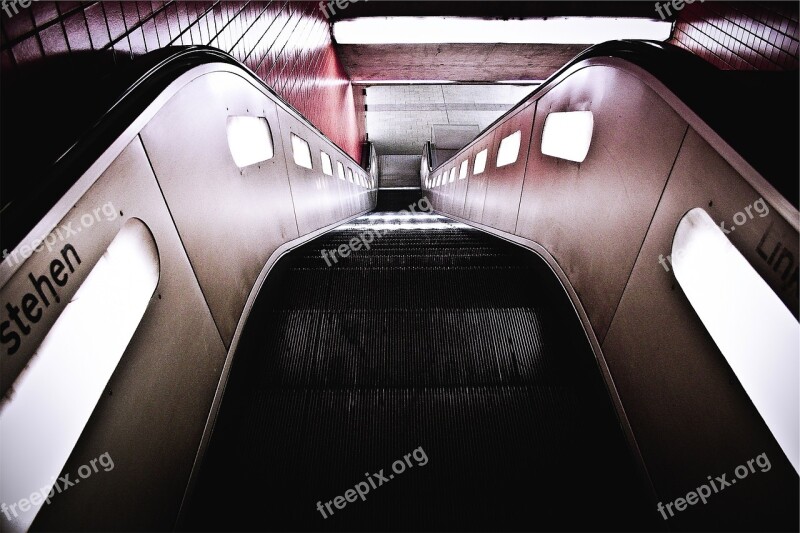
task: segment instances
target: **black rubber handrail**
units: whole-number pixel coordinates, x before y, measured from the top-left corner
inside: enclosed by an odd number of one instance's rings
[[[187,71],[204,64],[223,63],[238,68],[301,118],[309,128],[324,136],[322,132],[251,71],[230,55],[218,49],[206,46],[190,46],[165,48],[142,56],[115,71],[113,76],[104,80],[101,93],[108,95],[102,110],[83,132],[53,160],[32,168],[21,164],[12,170],[5,169],[3,179],[18,179],[24,174],[34,185],[15,197],[2,199],[0,206],[0,249],[10,249],[17,245],[35,225],[69,189],[153,101],[174,81]]]
[[[478,134],[477,138],[488,132],[529,102],[540,98],[541,93],[560,80],[563,74],[575,65],[588,59],[602,57],[619,58],[642,68],[661,82],[716,132],[773,185],[793,206],[798,207],[798,175],[800,168],[796,155],[798,143],[798,72],[723,71],[716,68],[699,57],[679,47],[660,42],[650,41],[616,40],[595,45],[580,53],[539,86],[527,97],[506,112]]]
[[[773,83],[764,83],[769,75],[760,72],[756,78],[748,74],[719,71],[698,57],[679,48],[662,43],[645,41],[610,41],[589,48],[574,58],[534,91],[529,97],[506,113],[483,131],[488,131],[554,82],[573,65],[593,57],[618,57],[642,67],[663,83],[714,129],[796,206],[798,163],[794,155],[797,144],[797,73],[773,74]],[[13,248],[97,159],[170,83],[189,70],[203,64],[221,62],[239,68],[291,109],[294,109],[252,72],[227,53],[208,46],[164,48],[139,58],[124,68],[119,68],[108,84],[108,104],[81,136],[51,162],[30,168],[14,170],[34,175],[34,186],[8,199],[7,191],[0,203],[0,248]],[[734,106],[743,104],[740,94],[765,89],[765,85],[780,89],[781,98],[763,98],[758,102],[761,113],[737,114]],[[776,119],[790,120],[789,135],[773,138],[761,132],[777,130],[773,124]],[[305,121],[313,129],[323,135],[318,128]],[[732,85],[744,85],[739,92]],[[742,119],[749,119],[746,126],[742,126]],[[4,179],[10,179],[4,167]]]

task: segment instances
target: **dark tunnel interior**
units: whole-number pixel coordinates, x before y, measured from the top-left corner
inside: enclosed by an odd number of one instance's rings
[[[645,510],[649,505],[645,481],[631,456],[595,361],[574,310],[553,272],[533,254],[439,215],[399,213],[414,203],[412,194],[381,192],[380,208],[305,245],[281,260],[263,287],[242,336],[209,451],[185,525],[188,530],[321,529],[333,512],[338,513],[335,530],[527,530],[538,528],[649,530],[657,525]],[[357,500],[340,509],[329,501],[365,480],[357,473],[365,467],[383,475],[373,481],[388,485],[369,488],[368,506]],[[354,238],[365,239],[370,249],[332,260],[333,250]],[[416,452],[408,470],[394,462]],[[329,503],[318,513],[308,513],[319,501]],[[269,501],[273,510],[266,516],[261,501]]]

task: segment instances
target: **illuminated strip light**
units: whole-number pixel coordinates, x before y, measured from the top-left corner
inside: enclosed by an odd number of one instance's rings
[[[336,42],[342,44],[489,44],[499,43],[520,44],[584,44],[589,45],[617,39],[639,39],[663,41],[670,37],[672,23],[648,18],[576,17],[561,17],[533,18],[518,20],[493,20],[458,17],[369,17],[338,21],[333,24],[333,31]]]
[[[464,82],[459,80],[430,80],[410,79],[378,80],[369,78],[365,79],[357,79],[351,80],[354,85],[421,85],[431,85],[464,84]],[[495,81],[492,83],[503,85],[513,85],[528,86],[541,85],[544,81],[538,80],[516,79],[518,80],[503,80]],[[486,83],[469,83],[466,85],[480,85]]]
[[[308,142],[294,134],[291,134],[291,142],[292,144],[294,161],[298,166],[309,169],[313,169],[310,147]]]
[[[230,152],[237,167],[242,168],[270,159],[275,156],[272,136],[268,122],[265,117],[239,116],[230,116],[227,120],[227,135]]]
[[[498,151],[496,166],[499,168],[515,163],[517,160],[519,155],[521,140],[521,131],[518,131],[504,138],[501,142]]]
[[[453,80],[384,80],[362,79],[355,79],[351,82],[356,85],[432,85],[455,84],[460,82]]]
[[[482,174],[485,170],[488,154],[488,149],[483,149],[485,150],[480,151],[476,156],[475,162],[473,170],[473,175],[478,175]]]
[[[702,208],[695,208],[686,214],[677,228],[672,247],[672,262],[677,279],[694,309],[796,471],[800,452],[800,397],[797,378],[800,365],[799,323],[775,293]]]
[[[159,277],[158,250],[149,229],[139,219],[130,219],[119,232],[49,331],[26,367],[14,383],[10,397],[0,411],[0,502],[11,504],[26,498],[32,505],[7,522],[5,514],[0,514],[0,530],[27,531],[44,502],[35,503],[30,495],[41,490],[50,491],[73,450],[143,316],[157,285]]]
[[[541,80],[532,80],[519,79],[515,80],[501,80],[494,83],[500,84],[517,85],[540,85],[544,82]]]
[[[470,226],[462,223],[456,222],[447,223],[443,222],[416,222],[418,223],[374,224],[367,225],[359,224],[347,224],[337,227],[337,230],[358,230],[363,232],[392,231],[424,230],[447,229],[470,229]]]
[[[580,163],[584,161],[590,148],[594,122],[592,111],[576,111],[572,112],[562,112],[550,113],[546,119],[542,135],[541,152],[545,155]]]
[[[326,152],[321,152],[322,168],[324,174],[329,176],[333,176],[332,162],[330,157]]]
[[[382,220],[386,221],[393,220],[399,220],[403,221],[414,220],[428,221],[443,220],[447,220],[446,216],[424,213],[409,213],[405,214],[376,214],[364,215],[355,219],[358,221],[365,220],[363,221]]]

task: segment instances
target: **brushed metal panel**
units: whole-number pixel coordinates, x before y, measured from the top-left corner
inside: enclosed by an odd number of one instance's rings
[[[57,319],[91,271],[91,266],[97,262],[122,226],[122,217],[118,215],[123,204],[116,204],[109,198],[92,198],[76,204],[45,238],[46,244],[34,251],[28,246],[21,248],[27,259],[22,254],[10,256],[9,260],[20,261],[19,267],[0,291],[4,342],[13,331],[19,336],[19,342],[14,344],[13,339],[3,343],[0,353],[0,386],[2,394],[6,394],[14,381],[27,364]],[[26,294],[32,294],[40,302],[30,311],[33,316],[40,310],[40,318],[35,322],[25,316],[22,303]],[[127,168],[131,153],[129,148],[110,166],[106,173],[113,173]],[[56,275],[65,280],[63,287],[51,280],[55,278],[51,272],[51,263],[56,260],[65,266],[71,265]],[[102,215],[95,222],[94,211],[109,203],[114,209],[113,216]],[[17,326],[6,308],[7,304],[18,308],[17,314],[23,326]],[[93,221],[90,227],[83,226],[81,218],[87,215]],[[46,276],[48,282],[42,281],[37,287],[29,276],[39,280]],[[62,251],[72,260],[69,264]],[[78,259],[72,257],[71,246]]]
[[[337,212],[341,214],[344,217],[348,216],[352,209],[351,202],[349,195],[349,188],[346,181],[339,178],[338,163],[345,165],[347,158],[343,157],[339,151],[333,150],[330,153],[332,161],[335,185],[334,186],[337,192]]]
[[[427,190],[427,196],[432,205],[434,210],[442,211],[442,209],[439,200],[439,196],[438,192],[435,187],[431,187],[431,188]],[[431,175],[435,177],[435,172]]]
[[[482,223],[510,233],[515,231],[521,195],[527,163],[536,106],[536,102],[531,102],[509,117],[497,126],[494,139],[498,146],[504,138],[519,130],[521,134],[519,154],[515,163],[498,168],[496,166],[496,157],[487,163],[487,169],[490,169],[483,211]]]
[[[229,344],[249,292],[264,263],[275,248],[298,236],[293,209],[276,106],[267,96],[237,75],[225,72],[215,72],[203,76],[191,82],[166,104],[141,132],[143,142],[186,249],[225,343]],[[265,116],[270,124],[275,152],[271,160],[240,169],[234,164],[228,145],[226,126],[227,117],[232,115]]]
[[[696,204],[687,208],[703,207],[721,227],[730,241],[734,244],[794,315],[798,317],[798,264],[800,260],[798,233],[784,217],[765,199],[757,206],[753,206],[761,197],[715,150],[691,128],[687,135],[669,181],[679,185]],[[767,212],[765,217],[758,213]],[[744,220],[743,224],[736,223]]]
[[[453,202],[449,212],[458,216],[463,216],[469,176],[474,164],[474,160],[471,156],[473,150],[469,149],[460,153],[457,158],[457,176],[453,193]],[[461,165],[464,160],[467,164],[467,173],[465,179],[459,179]]]
[[[436,196],[437,205],[439,205],[441,210],[444,211],[445,207],[446,196],[444,192],[443,178],[439,178],[441,179],[436,181],[439,183],[435,185],[434,189]],[[434,178],[439,175],[443,174],[444,167],[442,165],[434,174]]]
[[[718,222],[731,221],[735,214],[758,199],[760,195],[691,129],[684,143],[603,346],[605,357],[658,494],[665,502],[690,491],[709,476],[731,471],[748,459],[765,452],[773,466],[768,475],[759,473],[736,485],[736,491],[709,500],[708,504],[669,519],[676,529],[769,529],[773,515],[791,513],[798,500],[797,476],[676,281],[669,263],[659,264],[659,256],[669,255],[677,225],[687,211],[700,206]],[[789,245],[796,258],[798,235],[775,210],[765,217],[756,216],[726,236],[774,289],[780,289],[782,281],[757,251],[764,234]]]
[[[365,204],[362,198],[361,188],[356,181],[358,173],[358,166],[350,161],[345,161],[345,168],[352,172],[353,178],[353,182],[347,181],[348,193],[351,199],[351,204],[353,207],[352,215],[365,209]]]
[[[448,196],[446,191],[447,187],[445,175],[449,175],[449,169],[446,163],[440,167],[440,172],[442,176],[440,181],[440,185],[436,188],[439,195],[439,202],[442,206],[442,210],[446,212],[448,209]]]
[[[119,157],[76,205],[76,212],[83,212],[110,201],[122,214],[113,224],[82,231],[71,243],[81,252],[82,266],[88,272],[115,235],[117,227],[132,217],[140,218],[151,231],[158,247],[160,266],[159,284],[143,318],[63,471],[74,479],[77,468],[107,451],[114,462],[114,469],[108,472],[100,471],[55,497],[42,509],[33,525],[34,529],[63,530],[170,529],[174,523],[200,440],[225,357],[224,347],[138,137]]]
[[[451,190],[454,184],[449,183],[451,170],[453,167],[453,160],[442,166],[443,170],[443,180],[441,188],[441,196],[442,194],[441,203],[444,212],[452,212],[452,194]]]
[[[469,174],[464,215],[468,219],[480,223],[482,222],[482,217],[486,192],[488,184],[488,177],[492,170],[491,167],[493,161],[496,160],[497,148],[495,141],[495,131],[494,129],[486,133],[473,143],[470,156],[470,174]],[[477,154],[485,149],[488,149],[487,155],[486,166],[484,172],[476,176],[474,173],[474,164]]]
[[[457,153],[442,167],[446,172],[447,177],[446,182],[441,188],[443,196],[441,202],[444,212],[453,213],[456,205],[455,196],[455,189],[458,187],[457,182],[450,183],[450,177],[451,169],[458,164],[459,153]]]
[[[538,101],[533,130],[533,137],[523,189],[516,234],[542,244],[556,259],[568,275],[587,311],[598,339],[602,342],[631,270],[686,130],[686,123],[653,91],[637,78],[618,69],[602,66],[590,66],[576,72],[551,90]],[[544,123],[549,112],[588,110],[593,112],[595,125],[592,143],[586,160],[580,164],[541,155],[540,142]]]
[[[372,208],[369,184],[370,175],[359,165],[354,165],[354,173],[357,173],[360,177],[361,184],[357,185],[357,189],[359,197],[360,212]]]
[[[338,183],[340,194],[341,202],[344,210],[345,216],[350,216],[362,211],[357,192],[357,186],[347,178],[347,170],[350,169],[355,177],[357,166],[348,158],[337,152],[334,159],[342,164],[345,170],[345,179],[341,181],[338,177],[338,171],[335,167],[334,176]]]
[[[320,188],[322,172],[321,167],[321,157],[319,153],[321,146],[317,141],[315,133],[298,119],[281,109],[279,116],[281,132],[281,140],[286,158],[286,163],[292,195],[294,199],[298,230],[300,235],[306,234],[325,225],[326,215],[325,211],[326,199]],[[291,138],[292,133],[309,143],[313,168],[309,169],[299,166],[294,162]]]

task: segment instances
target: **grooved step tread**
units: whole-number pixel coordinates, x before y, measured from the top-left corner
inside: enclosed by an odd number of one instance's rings
[[[384,233],[373,245],[327,266],[321,254],[386,221],[373,213],[318,238],[284,258],[268,278],[242,336],[218,420],[186,519],[187,529],[282,530],[648,530],[657,527],[589,345],[566,295],[548,266],[530,253],[439,216],[417,216],[395,222],[403,226]],[[357,500],[324,519],[315,504],[329,502],[380,470],[388,477],[393,462],[422,447],[428,463],[409,457],[414,466]],[[436,229],[418,229],[435,221]]]

